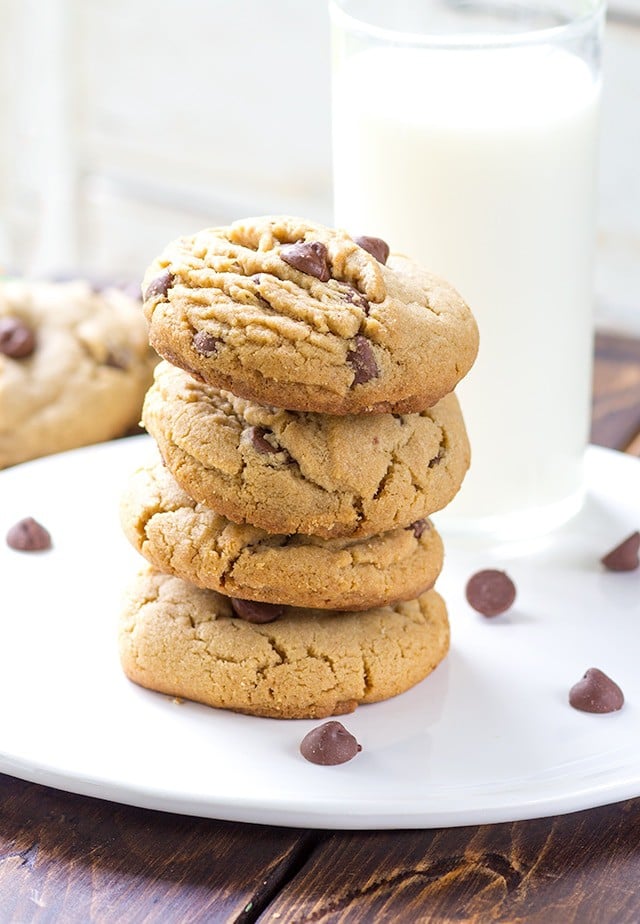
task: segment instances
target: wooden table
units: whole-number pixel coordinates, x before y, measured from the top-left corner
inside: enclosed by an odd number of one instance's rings
[[[137,809],[61,792],[0,775],[0,924],[117,922],[121,924],[204,922],[380,922],[543,922],[547,924],[637,924],[640,920],[640,799],[561,817],[508,824],[419,831],[345,832],[310,831],[212,821]],[[592,441],[640,455],[640,342],[602,335],[598,337]]]

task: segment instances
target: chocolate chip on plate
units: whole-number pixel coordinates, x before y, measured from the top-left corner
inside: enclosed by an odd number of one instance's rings
[[[353,735],[338,721],[329,721],[309,732],[302,740],[300,747],[300,752],[305,759],[313,763],[321,765],[336,765],[344,763],[352,759],[362,748]]]
[[[0,353],[14,359],[21,359],[29,356],[35,351],[36,339],[32,328],[19,318],[13,317],[2,317],[0,321]]]
[[[569,693],[569,704],[577,710],[598,714],[602,714],[620,710],[624,703],[624,694],[618,685],[602,671],[596,668],[590,668],[585,673],[582,679],[572,687]]]
[[[144,294],[145,300],[150,298],[159,297],[165,297],[168,291],[173,285],[175,278],[173,274],[168,269],[153,280],[147,288]]]
[[[222,339],[214,336],[202,330],[196,333],[193,338],[193,345],[195,350],[200,354],[208,358],[217,352],[218,346],[222,341]]]
[[[465,592],[467,600],[472,607],[486,617],[492,617],[502,614],[512,606],[516,596],[516,588],[510,577],[504,572],[494,569],[485,569],[474,574],[467,583]]]
[[[381,264],[385,265],[391,250],[385,241],[379,238],[363,235],[354,238],[354,242],[363,249],[372,255]]]
[[[249,432],[251,441],[256,451],[262,454],[279,453],[279,448],[273,446],[266,438],[267,433],[272,432],[263,428],[254,426],[250,428]]]
[[[601,559],[602,564],[609,570],[614,571],[629,571],[637,569],[640,563],[639,555],[640,545],[640,532],[636,531],[630,535]]]
[[[232,608],[236,615],[248,622],[259,624],[268,623],[276,620],[282,616],[285,608],[281,605],[235,598],[230,598]]]
[[[380,373],[376,361],[372,346],[369,340],[362,335],[358,335],[354,338],[353,347],[347,351],[347,361],[354,370],[355,375],[352,383],[353,385],[362,384],[378,377]]]
[[[283,246],[280,251],[280,257],[284,262],[303,273],[317,277],[320,281],[325,282],[331,278],[331,270],[329,265],[327,248],[320,242],[298,242]]]
[[[49,533],[41,524],[31,517],[27,517],[19,521],[13,526],[9,530],[6,536],[7,545],[13,549],[21,551],[40,551],[50,549],[52,545],[51,537]]]

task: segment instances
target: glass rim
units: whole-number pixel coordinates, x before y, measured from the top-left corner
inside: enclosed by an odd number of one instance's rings
[[[604,16],[608,0],[591,0],[590,8],[585,12],[559,25],[528,29],[506,33],[464,33],[460,32],[440,33],[431,33],[423,31],[410,32],[378,26],[352,15],[344,7],[350,0],[329,0],[329,11],[332,24],[340,26],[345,33],[357,34],[390,44],[439,49],[473,48],[477,49],[490,48],[503,48],[515,46],[546,44],[588,31]]]

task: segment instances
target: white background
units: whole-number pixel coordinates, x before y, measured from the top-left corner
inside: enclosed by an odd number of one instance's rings
[[[9,269],[39,273],[78,269],[99,275],[139,278],[148,261],[174,236],[251,214],[289,212],[331,222],[330,86],[330,44],[326,0],[51,0],[0,0],[0,129],[3,139],[0,157],[0,261]],[[597,318],[600,328],[640,331],[640,0],[615,0],[607,28],[597,272]]]

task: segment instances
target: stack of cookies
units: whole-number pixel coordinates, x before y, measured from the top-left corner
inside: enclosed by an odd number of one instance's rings
[[[393,256],[380,238],[356,237],[299,219],[265,217],[205,231],[176,241],[149,268],[143,286],[151,343],[163,357],[145,401],[143,421],[160,452],[133,475],[122,502],[122,521],[127,536],[149,563],[130,591],[120,631],[121,658],[126,675],[145,687],[227,709],[273,717],[324,717],[352,711],[358,704],[386,699],[411,687],[436,667],[449,648],[446,606],[433,587],[443,564],[442,540],[428,518],[455,496],[469,464],[469,447],[454,388],[475,361],[478,333],[470,311],[453,288],[403,257]]]

